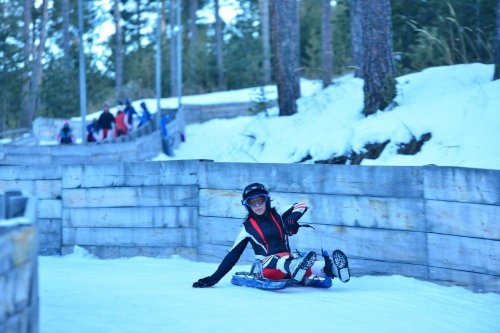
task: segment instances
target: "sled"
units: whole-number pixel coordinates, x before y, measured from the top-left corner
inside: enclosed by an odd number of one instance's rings
[[[280,290],[292,286],[303,286],[319,288],[330,288],[332,285],[332,279],[328,277],[326,278],[320,278],[306,279],[306,281],[301,283],[297,283],[292,279],[287,279],[273,280],[265,278],[262,274],[262,264],[260,260],[256,260],[252,265],[250,272],[237,272],[232,276],[231,283],[234,285],[255,288],[265,290]]]

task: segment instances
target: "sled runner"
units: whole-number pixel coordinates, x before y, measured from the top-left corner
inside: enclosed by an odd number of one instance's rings
[[[249,272],[238,272],[233,275],[231,282],[233,285],[249,287],[266,290],[277,290],[284,289],[289,283],[289,279],[277,280],[271,280],[266,278],[260,277],[253,273]]]
[[[299,280],[299,275],[303,276],[305,271],[313,264],[307,265],[300,270],[298,270],[294,278],[277,280],[266,279],[262,274],[262,263],[257,259],[252,265],[250,272],[238,272],[233,275],[231,282],[233,285],[249,287],[266,290],[280,290],[292,286],[303,286],[317,288],[330,288],[332,285],[332,278],[328,277],[322,278],[314,276],[309,277],[302,281]],[[333,266],[334,274],[343,282],[348,282],[350,278],[350,274],[348,266],[348,262],[347,258],[343,252],[339,250],[335,250],[333,253]],[[304,261],[308,262],[309,260]]]
[[[253,263],[250,272],[236,272],[231,279],[231,283],[237,286],[248,287],[266,290],[277,290],[284,289],[291,286],[304,286],[318,288],[330,288],[332,285],[332,279],[327,277],[327,278],[322,279],[315,277],[306,279],[302,282],[298,282],[292,278],[289,279],[273,280],[268,279],[262,276],[262,263],[258,260]],[[310,267],[308,267],[304,269],[304,271]]]

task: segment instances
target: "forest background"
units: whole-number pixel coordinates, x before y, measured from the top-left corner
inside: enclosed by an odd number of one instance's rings
[[[115,104],[127,97],[131,99],[151,98],[155,96],[156,13],[161,12],[162,97],[175,96],[177,91],[176,48],[176,36],[181,35],[182,65],[182,95],[188,95],[260,86],[274,82],[276,78],[269,58],[274,56],[265,46],[270,23],[265,20],[268,0],[169,0],[163,1],[141,0],[83,0],[83,34],[87,88],[88,113],[100,110],[105,101]],[[79,65],[79,38],[77,1],[63,0],[0,0],[0,131],[21,127],[30,127],[32,119],[39,116],[69,118],[80,114]],[[495,63],[499,0],[391,0],[390,5],[390,18],[392,25],[392,47],[395,76],[416,72],[428,67],[474,62]],[[296,15],[290,19],[293,27],[289,32],[298,43],[298,65],[295,70],[300,77],[327,80],[357,69],[352,33],[355,0],[296,0]],[[324,41],[331,44],[332,55],[325,60]],[[182,25],[176,26],[176,3],[181,3],[180,18]],[[23,112],[31,107],[31,114]],[[325,36],[325,26],[330,32]]]

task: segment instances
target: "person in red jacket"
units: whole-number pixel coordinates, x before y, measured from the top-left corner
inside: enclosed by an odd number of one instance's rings
[[[290,249],[288,237],[296,234],[301,226],[298,221],[308,209],[304,203],[296,203],[280,216],[275,208],[271,206],[269,193],[263,184],[253,183],[246,186],[242,195],[242,204],[246,207],[248,214],[232,247],[224,258],[215,272],[211,275],[200,279],[193,283],[193,287],[198,288],[211,287],[220,281],[235,265],[248,244],[250,243],[254,251],[256,259],[262,263],[262,273],[264,277],[272,280],[287,279],[293,279],[297,284],[312,285],[315,278],[332,278],[338,275],[339,268],[344,268],[344,274],[341,280],[346,283],[349,279],[347,265],[347,257],[339,250],[333,251],[341,254],[343,262],[341,267],[335,267],[327,253],[322,254],[325,261],[316,261],[316,254],[312,251],[301,257],[294,257]]]
[[[115,120],[115,137],[117,137],[128,134],[127,133],[127,129],[125,113],[123,111],[119,110],[116,115]]]

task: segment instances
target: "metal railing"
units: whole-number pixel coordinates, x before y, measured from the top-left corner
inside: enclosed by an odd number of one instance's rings
[[[32,130],[29,128],[19,128],[17,129],[9,130],[2,132],[0,132],[0,139],[11,138],[15,138],[21,136],[26,133],[28,133]]]

